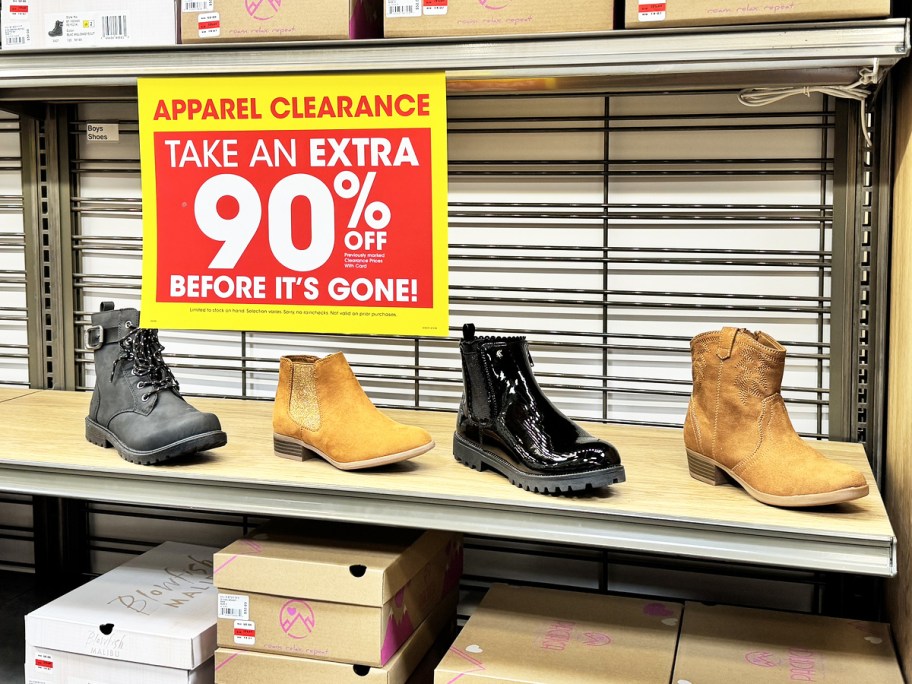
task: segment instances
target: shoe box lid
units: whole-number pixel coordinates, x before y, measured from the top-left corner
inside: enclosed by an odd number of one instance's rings
[[[765,684],[779,682],[876,682],[880,684],[901,684],[903,680],[893,647],[889,626],[881,623],[858,621],[811,615],[687,602],[685,608],[673,682],[685,681],[702,684]]]
[[[315,684],[405,684],[429,652],[438,650],[434,643],[440,635],[450,638],[455,621],[458,591],[453,590],[432,612],[383,667],[374,667],[294,656],[221,648],[216,651],[216,683],[221,684],[285,684],[289,682],[305,682]]]
[[[267,524],[215,554],[215,582],[220,591],[227,590],[368,606],[382,606],[388,602],[429,564],[445,556],[449,559],[445,572],[452,573],[457,581],[461,573],[461,533],[373,527],[304,521],[276,521]]]
[[[682,606],[678,603],[535,588],[493,585],[435,671],[435,684],[442,684],[459,680],[459,684],[477,684],[494,682],[568,684],[668,684],[673,667]]]
[[[46,649],[188,670],[192,670],[213,656],[216,640],[217,594],[212,578],[212,554],[217,549],[195,545],[167,542],[131,560],[25,616],[26,641],[37,649]]]

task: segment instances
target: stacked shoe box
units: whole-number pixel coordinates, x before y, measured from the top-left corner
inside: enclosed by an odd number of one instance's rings
[[[349,681],[403,684],[430,648],[439,633],[454,623],[457,589],[462,570],[462,539],[457,533],[320,524],[313,533],[304,532],[312,522],[273,522],[215,554],[215,581],[218,588],[218,647],[215,667],[217,684],[236,684],[299,681],[335,683]]]
[[[434,684],[488,684],[507,682],[519,684],[669,684],[673,668],[683,606],[679,603],[536,588],[494,585],[487,593],[435,671]]]
[[[26,642],[25,680],[27,684],[202,684],[212,681],[216,635],[215,617],[217,594],[212,578],[212,560],[213,548],[168,542],[128,562],[25,616]]]
[[[776,611],[686,602],[672,682],[689,682],[704,684],[762,684],[783,682],[822,682],[850,684],[869,681],[881,684],[902,684],[903,680],[893,646],[889,624]]]

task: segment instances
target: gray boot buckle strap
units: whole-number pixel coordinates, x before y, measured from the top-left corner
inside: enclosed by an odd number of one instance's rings
[[[99,349],[106,344],[115,343],[120,341],[119,332],[120,326],[106,327],[98,325],[90,325],[84,331],[84,346],[89,350],[93,351]]]

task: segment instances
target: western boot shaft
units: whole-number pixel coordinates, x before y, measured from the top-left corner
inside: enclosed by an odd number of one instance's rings
[[[534,376],[531,357],[525,337],[474,337],[474,326],[464,326],[464,336],[460,348],[465,392],[459,409],[454,445],[454,454],[458,460],[476,469],[487,467],[495,469],[518,486],[541,492],[577,490],[623,482],[624,473],[617,450],[610,444],[594,437],[564,415],[545,395]]]
[[[273,415],[274,445],[276,456],[301,460],[317,455],[342,470],[360,469],[390,464],[418,456],[433,448],[434,442],[429,433],[423,429],[398,423],[378,410],[364,392],[342,353],[335,353],[321,359],[313,356],[285,356],[280,359],[280,370]]]
[[[827,459],[799,436],[793,427],[780,391],[786,356],[786,349],[766,333],[733,328],[696,335],[691,342],[693,389],[684,425],[683,434],[691,476],[709,484],[725,484],[730,476],[757,500],[772,505],[792,507],[825,505],[857,499],[868,494],[868,486],[862,474],[843,464]]]
[[[94,352],[96,382],[86,421],[86,436],[89,441],[103,447],[114,446],[124,459],[145,465],[161,462],[178,456],[223,446],[228,441],[216,416],[198,411],[187,403],[179,393],[179,384],[161,356],[162,349],[155,330],[140,328],[140,313],[135,309],[113,310],[113,303],[105,302],[101,311],[92,315],[92,324],[86,331],[86,346]]]

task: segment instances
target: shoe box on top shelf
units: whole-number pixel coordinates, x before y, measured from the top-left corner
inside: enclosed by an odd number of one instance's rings
[[[547,0],[384,0],[384,36],[389,37],[426,37],[591,32],[608,31],[613,28],[614,2],[610,0],[595,2],[588,0],[564,0],[560,3]]]
[[[668,684],[673,669],[682,605],[677,603],[535,588],[493,585],[435,671],[435,684],[447,684],[458,680],[460,684],[489,684],[504,682],[519,684]],[[703,684],[702,680],[695,679],[693,684]]]
[[[891,10],[890,0],[868,0],[861,2],[854,0],[779,0],[767,2],[760,2],[753,0],[626,0],[625,11],[625,28],[657,28],[679,26],[702,26],[833,20],[889,17]]]
[[[462,539],[458,533],[327,524],[310,531],[308,522],[272,522],[215,554],[215,581],[219,591],[218,647],[278,654],[376,667],[382,667],[434,609],[457,587],[462,571]]]
[[[889,626],[885,624],[763,610],[687,602],[685,608],[683,622],[672,682],[690,682],[702,684],[768,684],[798,682],[827,682],[833,684],[854,684],[862,682],[876,682],[880,684],[901,684],[903,680],[893,647]]]
[[[216,684],[285,684],[289,682],[305,682],[312,684],[405,684],[409,682],[431,682],[433,665],[429,664],[425,673],[416,672],[426,655],[432,654],[439,636],[451,639],[454,628],[458,591],[454,590],[430,614],[383,667],[372,667],[308,658],[223,648],[217,648],[215,660]],[[443,655],[438,652],[437,661]]]
[[[40,50],[107,47],[116,48],[171,46],[177,44],[177,20],[174,0],[143,0],[139,2],[125,2],[121,0],[14,0],[2,2],[0,13],[0,30],[3,50]]]
[[[298,0],[294,2],[277,0],[180,0],[181,43],[190,43],[312,40],[317,39],[378,38],[382,36],[382,0]]]
[[[26,647],[25,680],[28,684],[204,684],[212,681],[216,633],[217,592],[212,581],[212,548],[167,542],[139,556],[25,616]]]

